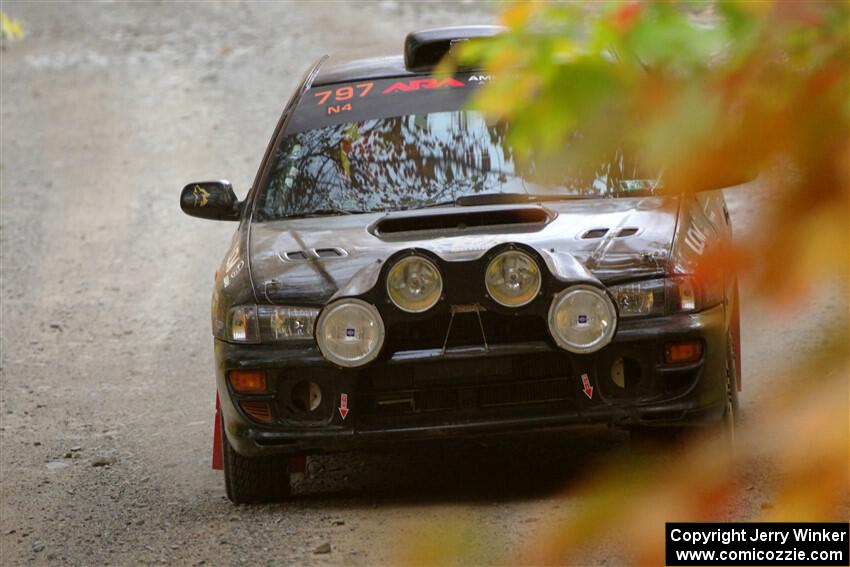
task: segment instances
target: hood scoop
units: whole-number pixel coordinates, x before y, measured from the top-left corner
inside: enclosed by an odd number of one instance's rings
[[[555,218],[556,214],[550,210],[537,206],[525,207],[484,207],[471,210],[454,209],[435,211],[420,211],[387,215],[368,228],[373,235],[386,240],[399,239],[418,233],[438,231],[445,236],[456,236],[470,234],[491,232],[495,229],[501,232],[535,232],[541,230]]]

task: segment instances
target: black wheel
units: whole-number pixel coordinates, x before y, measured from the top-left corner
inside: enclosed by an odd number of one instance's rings
[[[235,504],[261,503],[268,502],[280,502],[286,500],[290,495],[290,477],[288,467],[288,456],[244,457],[235,452],[227,439],[222,420],[222,439],[225,483],[227,496]]]
[[[730,447],[734,445],[735,439],[735,430],[738,417],[738,410],[739,406],[737,386],[737,375],[735,349],[733,337],[730,332],[727,339],[727,351],[726,374],[724,398],[725,402],[724,412],[721,421],[721,429],[722,435]]]

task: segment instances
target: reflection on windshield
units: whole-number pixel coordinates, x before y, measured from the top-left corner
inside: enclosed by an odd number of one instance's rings
[[[559,184],[536,184],[533,160],[517,160],[506,140],[506,123],[488,124],[480,113],[469,111],[453,111],[385,118],[347,123],[301,132],[286,137],[276,153],[274,169],[260,203],[261,218],[268,219],[318,213],[384,211],[425,207],[453,201],[460,197],[485,193],[515,193],[564,197],[633,195],[651,191],[652,186],[630,171],[621,154],[606,163],[587,168],[588,172],[566,172]]]

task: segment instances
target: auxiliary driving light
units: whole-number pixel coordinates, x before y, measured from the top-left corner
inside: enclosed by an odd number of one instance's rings
[[[485,277],[486,289],[491,298],[501,305],[508,307],[518,307],[528,304],[536,297],[541,287],[541,273],[537,262],[529,255],[524,252],[516,250],[509,250],[498,255],[490,262],[486,270]]]
[[[385,333],[383,322],[377,309],[372,305],[359,299],[350,298],[339,300],[326,306],[320,314],[316,327],[315,337],[320,350],[327,360],[342,367],[354,367],[364,365],[376,358],[383,345]]]
[[[588,353],[597,351],[607,345],[612,339],[616,329],[617,315],[615,306],[605,291],[589,285],[577,285],[566,288],[554,297],[550,308],[548,318],[550,333],[560,347],[573,353]]]
[[[387,277],[387,292],[392,302],[401,310],[411,313],[420,313],[428,310],[438,302],[442,293],[443,285],[442,278],[438,269],[433,262],[422,256],[412,255],[400,259],[390,270]]]

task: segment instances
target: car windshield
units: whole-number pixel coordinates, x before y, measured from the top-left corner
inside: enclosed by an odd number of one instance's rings
[[[300,216],[404,210],[460,203],[475,195],[475,204],[486,204],[491,196],[496,203],[515,196],[523,200],[540,200],[651,195],[657,184],[653,177],[644,175],[620,153],[600,162],[559,174],[557,183],[540,182],[532,159],[518,160],[508,142],[509,123],[490,123],[478,112],[464,109],[470,90],[468,76],[452,79],[456,84],[420,83],[417,89],[410,86],[413,82],[384,81],[308,91],[303,97],[274,156],[273,168],[259,200],[259,221]],[[410,87],[409,91],[391,89],[399,85]],[[367,87],[374,95],[359,96]]]

